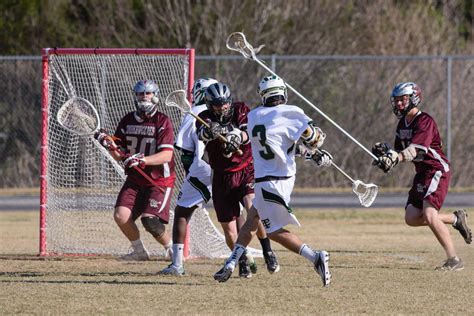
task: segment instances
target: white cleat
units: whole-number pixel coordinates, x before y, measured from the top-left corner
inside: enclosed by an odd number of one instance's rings
[[[168,275],[181,276],[185,275],[185,271],[183,266],[177,267],[172,264],[171,264],[166,268],[165,268],[158,273],[160,275]]]
[[[315,260],[314,264],[314,268],[321,278],[323,283],[323,286],[326,287],[331,283],[331,274],[329,270],[329,256],[328,252],[324,251],[317,252],[316,262]]]
[[[124,261],[148,261],[150,258],[148,251],[144,250],[140,252],[134,251],[130,253],[119,258],[119,260]]]

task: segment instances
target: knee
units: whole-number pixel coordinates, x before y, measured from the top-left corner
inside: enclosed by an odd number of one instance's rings
[[[117,208],[114,213],[114,219],[116,223],[120,226],[126,224],[130,219],[131,221],[131,211],[126,211],[123,209]]]
[[[158,217],[143,217],[142,216],[141,221],[144,227],[153,237],[158,238],[162,237],[165,233],[166,229],[165,225],[162,223]]]
[[[175,221],[178,219],[184,218],[187,221],[189,221],[194,211],[197,207],[198,206],[190,207],[192,208],[187,208],[180,206],[176,206],[174,215]]]

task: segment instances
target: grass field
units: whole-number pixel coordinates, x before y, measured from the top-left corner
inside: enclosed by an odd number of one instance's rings
[[[329,288],[322,288],[320,279],[306,260],[285,250],[279,246],[275,246],[282,268],[279,273],[270,276],[264,268],[263,259],[257,259],[260,270],[253,278],[242,280],[235,275],[226,283],[220,285],[211,277],[220,267],[223,260],[194,259],[186,262],[187,277],[158,276],[157,272],[169,263],[155,259],[148,262],[132,263],[119,262],[111,258],[42,258],[37,256],[38,242],[38,212],[0,212],[0,314],[7,314],[255,314],[445,314],[472,315],[474,310],[474,256],[473,245],[466,245],[456,230],[450,229],[459,255],[464,259],[466,267],[463,271],[447,273],[433,270],[445,259],[443,251],[428,228],[410,228],[403,223],[403,211],[391,209],[355,209],[314,211],[297,209],[296,213],[303,227],[292,229],[314,248],[324,248],[330,252],[333,282]]]

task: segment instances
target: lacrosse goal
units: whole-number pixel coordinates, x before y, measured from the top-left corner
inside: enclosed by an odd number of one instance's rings
[[[56,120],[57,111],[65,102],[74,97],[84,98],[96,107],[103,128],[112,133],[122,117],[134,109],[132,88],[138,80],[147,79],[155,80],[160,90],[160,110],[171,118],[176,134],[183,116],[179,110],[164,106],[165,97],[172,91],[183,88],[189,94],[193,83],[194,63],[194,49],[50,49],[43,49],[42,124],[40,220],[40,255],[123,255],[129,251],[129,243],[113,221],[113,209],[116,197],[125,178],[122,166],[116,162],[95,142],[89,136],[79,136],[63,128]],[[229,252],[222,235],[213,224],[206,209],[196,210],[190,224],[186,247],[189,256],[213,258],[227,256]],[[143,241],[153,255],[164,256],[163,248],[140,226]],[[184,171],[181,164],[176,163],[177,180],[171,205],[172,212],[176,204],[176,196],[184,177]],[[173,221],[172,213],[169,227],[169,231]]]

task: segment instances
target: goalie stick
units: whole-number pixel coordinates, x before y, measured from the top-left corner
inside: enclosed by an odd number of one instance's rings
[[[98,143],[96,139],[92,136],[100,129],[100,119],[97,111],[93,105],[86,99],[79,97],[72,97],[61,106],[57,113],[56,118],[60,125],[70,132],[80,136],[89,136],[94,142]],[[156,187],[162,189],[161,187],[157,185],[151,177],[142,169],[134,165],[133,169],[140,173],[144,178]],[[119,154],[122,159],[125,155],[118,147],[114,150]],[[99,148],[103,148],[102,145],[98,144]]]
[[[209,124],[196,114],[192,113],[190,104],[186,97],[186,91],[182,90],[177,90],[172,92],[166,97],[165,101],[165,105],[171,107],[175,107],[179,109],[182,113],[189,114],[197,120],[206,127],[209,128]],[[217,134],[219,139],[226,143],[228,142],[226,138],[222,134]],[[243,153],[241,149],[237,150],[238,155],[242,155]],[[227,157],[228,159],[232,154]]]
[[[352,189],[359,199],[361,205],[365,207],[371,206],[375,199],[378,193],[378,186],[372,183],[367,184],[359,180],[354,180],[345,172],[331,160],[331,165],[343,175],[352,182]],[[318,149],[316,150],[320,153],[323,153]]]
[[[261,46],[256,49],[247,41],[245,35],[240,32],[234,32],[229,35],[226,41],[226,47],[231,50],[236,51],[242,54],[244,58],[253,60],[270,73],[281,78],[280,76],[279,76],[267,66],[256,56],[257,52],[263,47]],[[360,147],[368,153],[373,159],[377,160],[379,159],[375,155],[352,136],[329,117],[317,107],[295,89],[284,80],[287,87],[291,90],[305,102],[309,105],[325,118],[348,137]]]

